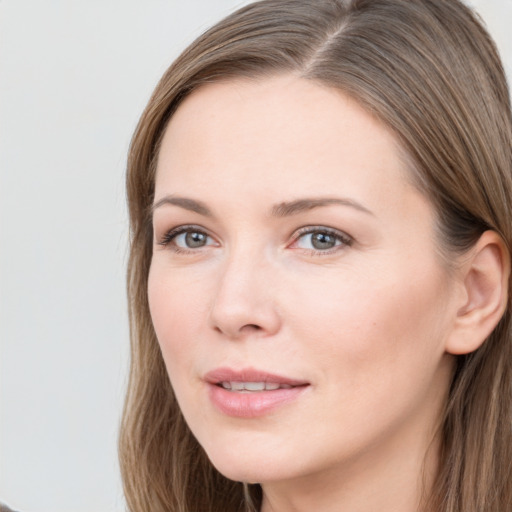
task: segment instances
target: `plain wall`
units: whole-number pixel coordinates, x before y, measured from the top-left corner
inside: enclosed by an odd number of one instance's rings
[[[124,199],[124,171],[128,144],[137,120],[157,80],[177,53],[205,28],[243,2],[228,0],[0,0],[0,500],[23,512],[93,512],[122,511],[124,506],[117,467],[116,438],[126,376],[128,339],[124,276],[126,261],[127,223]],[[503,53],[509,75],[512,70],[512,0],[474,0],[474,4],[485,18]]]

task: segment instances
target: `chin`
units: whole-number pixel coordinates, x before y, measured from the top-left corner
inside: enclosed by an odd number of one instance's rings
[[[210,459],[210,460],[214,466],[222,475],[231,480],[253,484],[283,480],[287,478],[286,474],[275,467],[261,467],[260,465],[248,463],[243,455],[239,457],[238,464],[234,466],[223,463],[216,463]],[[272,460],[270,463],[266,462],[270,466],[272,465]]]
[[[212,446],[203,446],[211,463],[222,475],[231,480],[249,483],[257,483],[287,479],[291,477],[289,460],[293,462],[294,458],[273,448],[268,444],[263,446],[259,443],[249,443],[242,447],[240,443],[227,443],[223,440],[222,445],[219,441]]]

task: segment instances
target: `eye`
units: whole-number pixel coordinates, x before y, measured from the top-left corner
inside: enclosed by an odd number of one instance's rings
[[[182,233],[174,237],[174,242],[178,247],[195,249],[207,245],[208,237],[205,233],[191,231]]]
[[[352,238],[340,231],[322,227],[310,227],[301,229],[295,237],[292,248],[302,249],[315,252],[330,253],[334,251],[339,247],[346,246],[350,246],[352,242]]]
[[[176,252],[185,251],[190,251],[203,248],[207,246],[216,245],[216,243],[211,236],[194,226],[180,226],[169,231],[165,234],[159,244],[165,246],[171,245]]]

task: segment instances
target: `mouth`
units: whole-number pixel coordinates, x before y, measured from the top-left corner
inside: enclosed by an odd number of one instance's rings
[[[290,378],[252,369],[237,371],[227,368],[220,368],[210,372],[203,378],[208,385],[210,399],[219,411],[227,416],[243,418],[252,418],[264,415],[299,398],[303,391],[310,386],[309,382]]]
[[[249,393],[253,392],[272,391],[279,389],[290,389],[294,386],[287,384],[280,384],[276,382],[250,382],[228,381],[224,381],[216,384],[226,390],[237,392],[245,392]]]
[[[288,389],[310,385],[307,381],[287,377],[251,368],[247,368],[240,370],[235,370],[228,368],[218,368],[206,374],[204,378],[206,382],[230,391],[237,392],[255,392],[274,391],[280,389]]]

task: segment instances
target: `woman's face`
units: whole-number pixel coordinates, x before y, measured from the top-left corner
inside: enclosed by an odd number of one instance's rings
[[[171,120],[163,138],[156,174],[153,256],[149,278],[149,300],[152,318],[170,379],[186,421],[216,467],[229,478],[253,482],[275,482],[386,464],[399,452],[404,460],[423,456],[445,396],[453,363],[444,348],[452,330],[457,291],[436,250],[434,213],[430,202],[409,183],[407,166],[392,134],[343,93],[297,77],[282,76],[258,81],[233,81],[204,86],[185,100]]]

